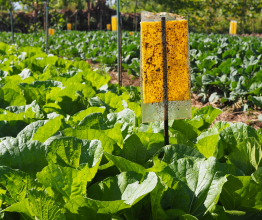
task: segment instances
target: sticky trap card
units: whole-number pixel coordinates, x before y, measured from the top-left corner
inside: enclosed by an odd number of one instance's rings
[[[163,55],[162,40],[161,19],[162,15],[166,17],[166,40],[167,62],[168,110],[168,114],[169,120],[172,120],[186,118],[191,118],[191,95],[190,90],[191,86],[190,81],[190,73],[189,44],[188,27],[187,20],[181,16],[168,13],[158,13],[142,12],[141,33],[141,66],[140,75],[141,79],[142,113],[142,119],[143,123],[148,122],[164,120],[164,107],[163,100],[164,96],[163,71]]]

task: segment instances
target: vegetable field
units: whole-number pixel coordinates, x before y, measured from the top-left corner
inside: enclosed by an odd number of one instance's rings
[[[66,57],[70,59],[83,60],[92,59],[92,61],[106,64],[111,67],[117,67],[117,33],[109,31],[108,32],[100,31],[87,32],[73,31],[59,31],[53,36],[49,36],[49,43],[50,47],[49,52],[61,57]],[[135,75],[139,75],[140,67],[139,61],[140,47],[140,33],[135,33],[131,36],[128,31],[122,33],[122,52],[123,60],[122,60],[124,68]],[[15,41],[18,46],[24,46],[41,47],[44,52],[46,42],[45,37],[45,33],[29,34],[25,34],[15,33]],[[1,32],[0,35],[0,42],[11,43],[10,33]]]
[[[261,219],[262,211],[262,132],[242,123],[213,122],[222,111],[209,106],[200,109],[192,108],[193,119],[169,121],[170,145],[164,147],[163,123],[158,122],[141,124],[140,90],[136,87],[121,87],[109,84],[110,77],[93,72],[85,61],[72,61],[43,53],[41,48],[24,46],[23,35],[19,35],[19,46],[11,46],[0,42],[0,198],[1,210],[0,219],[83,220],[116,220],[200,219]],[[261,61],[259,53],[261,45],[260,40],[256,39],[219,36],[192,35],[192,79],[194,92],[202,89],[205,95],[213,85],[207,80],[213,77],[221,91],[225,91],[224,99],[229,99],[234,91],[243,98],[260,96],[260,81],[251,81],[259,78]],[[63,36],[54,38],[62,44],[51,45],[51,50],[66,54],[69,44],[79,52],[85,44],[78,45],[74,40],[64,40]],[[37,44],[32,34],[27,42]],[[256,93],[249,92],[254,90],[254,83],[258,83]],[[87,50],[79,53],[87,55]],[[132,40],[138,44],[139,39]],[[41,37],[38,43],[42,46]]]
[[[261,55],[262,49],[262,39],[254,37],[234,37],[226,35],[218,35],[190,34],[192,92],[197,93],[204,103],[208,101],[211,103],[215,102],[219,99],[221,104],[231,105],[241,100],[241,107],[244,112],[248,109],[261,108],[262,104],[261,92],[262,86],[262,71],[261,73],[262,59]],[[117,58],[116,33],[108,32],[90,32],[86,33],[82,32],[73,31],[71,32],[61,32],[54,36],[50,36],[49,42],[50,46],[50,52],[60,57],[65,57],[79,61],[89,59],[93,61],[105,64],[111,67],[117,67]],[[128,32],[123,32],[122,42],[122,50],[123,56],[122,60],[124,69],[138,77],[140,70],[140,59],[139,55],[140,49],[140,36],[138,32],[131,36]],[[41,47],[44,52],[45,49],[45,39],[44,34],[38,33],[29,35],[15,33],[15,41],[18,46],[30,46]],[[0,33],[0,41],[11,43],[10,33]]]

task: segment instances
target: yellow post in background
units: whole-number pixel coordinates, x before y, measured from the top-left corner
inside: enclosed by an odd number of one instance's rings
[[[231,19],[230,24],[229,34],[233,35],[237,33],[237,21],[232,20]]]
[[[111,29],[111,24],[107,24],[107,30],[110,31]]]
[[[71,24],[72,23],[67,23],[67,30],[71,30],[71,26],[72,28]]]
[[[112,31],[117,31],[117,16],[113,16],[112,15],[111,20]]]

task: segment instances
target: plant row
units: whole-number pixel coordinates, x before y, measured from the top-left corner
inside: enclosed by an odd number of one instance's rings
[[[49,52],[58,56],[76,60],[83,60],[90,59],[95,62],[103,63],[111,67],[117,67],[117,33],[109,31],[108,32],[102,31],[81,32],[79,31],[60,31],[56,30],[55,36],[49,36]],[[123,32],[122,37],[122,64],[126,71],[135,75],[139,75],[140,67],[139,55],[140,53],[140,40],[139,33],[135,33],[131,36],[128,32]],[[41,47],[44,52],[46,49],[46,40],[45,33],[41,32],[29,34],[15,33],[15,43],[19,46]],[[12,43],[11,34],[3,31],[0,35],[0,41],[10,44]]]
[[[203,102],[208,102],[213,103],[218,101],[222,104],[232,104],[241,101],[241,107],[243,111],[253,107],[262,108],[262,100],[261,96],[262,82],[262,74],[261,70],[262,60],[261,54],[262,48],[261,44],[262,42],[260,38],[250,37],[233,37],[225,35],[216,35],[190,34],[191,66],[192,92],[196,92]],[[50,52],[59,56],[80,60],[92,59],[93,61],[106,64],[112,67],[116,67],[117,61],[117,37],[115,32],[73,32],[60,32],[56,35],[49,38]],[[124,68],[130,73],[138,76],[140,71],[140,36],[138,32],[131,36],[128,32],[123,32],[122,43],[122,50],[123,56],[122,60]],[[41,47],[44,52],[45,48],[45,38],[43,33],[29,35],[23,34],[15,34],[15,41],[18,46],[36,46]],[[10,33],[1,33],[0,40],[10,43]]]

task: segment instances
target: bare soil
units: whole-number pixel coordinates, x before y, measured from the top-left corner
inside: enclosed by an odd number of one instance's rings
[[[258,129],[262,128],[262,123],[258,119],[258,115],[262,114],[262,110],[261,109],[257,109],[250,111],[245,112],[241,111],[241,103],[234,103],[234,104],[230,106],[226,105],[220,105],[220,100],[219,100],[215,103],[202,103],[199,98],[196,94],[192,94],[191,97],[191,102],[193,107],[200,108],[206,106],[211,105],[216,108],[219,108],[224,111],[216,118],[215,122],[218,121],[225,121],[234,123],[238,122],[242,122],[257,129]],[[136,86],[140,86],[140,77],[135,77],[131,75],[130,74],[129,76],[127,72],[122,72],[122,81],[124,86],[129,86],[131,85]],[[118,83],[118,74],[116,70],[113,70],[108,73],[111,77],[110,83],[114,84]],[[100,64],[96,63],[93,63],[90,61],[87,62],[91,64],[91,69],[99,68]]]
[[[129,85],[136,86],[140,86],[140,77],[137,77],[130,75],[129,76],[127,72],[123,72],[122,77],[122,84],[126,86],[131,86]],[[112,71],[109,74],[111,77],[110,83],[115,84],[117,83],[118,85],[118,72]]]
[[[262,114],[262,110],[261,109],[257,109],[250,111],[245,112],[241,111],[241,102],[238,102],[230,106],[222,105],[220,105],[220,100],[219,100],[215,103],[208,103],[210,102],[205,103],[205,104],[201,102],[199,96],[198,98],[196,94],[191,94],[191,98],[192,106],[199,108],[206,106],[211,105],[216,108],[219,108],[224,111],[215,119],[215,123],[217,121],[225,121],[234,123],[238,122],[242,122],[257,129],[258,129],[262,128],[262,123],[258,119],[258,115]]]
[[[246,37],[257,37],[262,38],[262,34],[254,33],[252,34],[245,34],[239,35],[237,36]]]
[[[140,77],[135,77],[137,76],[130,75],[125,71],[122,70],[122,85],[127,86],[140,86]],[[113,70],[108,73],[109,74],[111,78],[110,83],[113,84],[118,84],[118,74],[117,70]],[[91,69],[93,70],[98,68],[98,69],[100,68],[100,64],[98,63],[94,63],[90,60],[87,60],[87,62],[91,65]]]

